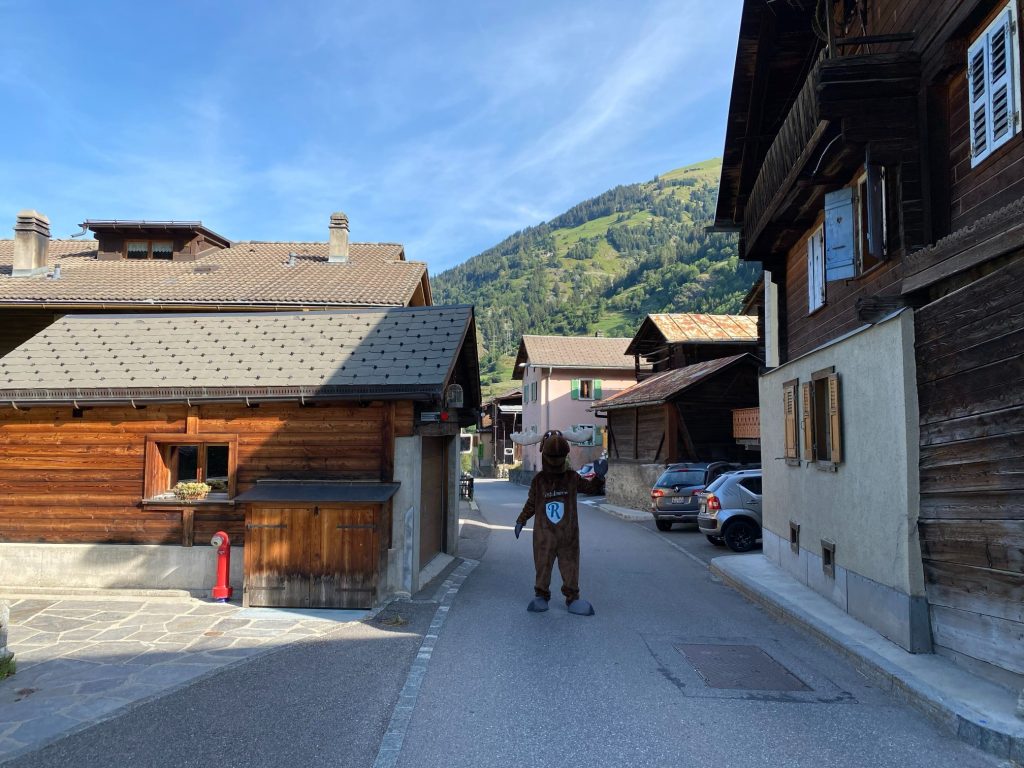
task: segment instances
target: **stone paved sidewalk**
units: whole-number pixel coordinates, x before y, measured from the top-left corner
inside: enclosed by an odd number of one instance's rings
[[[124,706],[176,688],[211,671],[307,637],[323,635],[366,616],[362,611],[287,612],[268,609],[243,609],[238,606],[182,597],[176,599],[115,596],[51,599],[30,596],[20,599],[4,597],[11,605],[10,650],[16,654],[17,674],[0,682],[0,762],[105,717]]]

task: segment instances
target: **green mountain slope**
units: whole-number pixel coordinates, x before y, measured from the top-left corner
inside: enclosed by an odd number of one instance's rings
[[[511,378],[511,361],[521,334],[542,334],[632,336],[646,314],[654,312],[736,313],[757,272],[756,266],[738,261],[735,236],[705,234],[714,214],[721,161],[716,159],[668,172],[648,182],[620,186],[577,205],[551,221],[517,232],[496,246],[431,279],[434,303],[474,303],[485,353],[481,360],[483,384],[488,391],[506,388]]]

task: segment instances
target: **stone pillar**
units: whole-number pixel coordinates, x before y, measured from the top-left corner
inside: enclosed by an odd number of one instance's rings
[[[14,673],[14,654],[7,649],[8,641],[9,611],[9,605],[5,602],[0,602],[0,680]]]

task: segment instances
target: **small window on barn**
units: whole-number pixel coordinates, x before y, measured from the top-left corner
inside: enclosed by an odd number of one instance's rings
[[[179,483],[206,483],[210,488],[208,499],[227,499],[233,491],[232,445],[228,443],[181,440],[175,437],[166,440],[157,438],[147,438],[146,473],[144,494],[147,499],[174,498],[173,489]]]
[[[595,446],[600,444],[599,428],[592,424],[576,424],[572,425],[572,430],[581,430],[588,429],[592,430],[590,439],[578,444],[582,446]]]
[[[1017,30],[1016,0],[1011,0],[995,19],[969,46],[967,68],[972,167],[978,165],[1021,130],[1020,104],[1021,96],[1020,57]]]

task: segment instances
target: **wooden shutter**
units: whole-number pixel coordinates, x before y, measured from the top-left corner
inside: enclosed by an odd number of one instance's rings
[[[807,248],[808,301],[808,313],[812,312],[825,304],[825,291],[823,253],[823,233],[820,228],[808,239]]]
[[[841,410],[838,374],[834,373],[827,376],[828,386],[828,414],[830,422],[829,438],[830,444],[830,459],[833,464],[838,464],[842,461],[841,422]]]
[[[855,221],[855,191],[851,186],[826,194],[825,200],[825,281],[829,282],[844,279],[855,277],[856,234]]]
[[[813,383],[806,382],[801,385],[802,405],[802,411],[801,416],[803,431],[803,447],[804,459],[807,461],[814,461],[814,441],[813,418]]]
[[[986,158],[990,151],[988,138],[989,130],[988,112],[987,63],[986,45],[987,37],[983,35],[968,51],[968,70],[971,140],[972,166]]]
[[[797,443],[797,423],[795,397],[796,390],[795,385],[785,384],[783,389],[784,399],[784,424],[785,444],[784,457],[788,460],[798,458]]]
[[[989,91],[989,121],[991,129],[989,139],[991,151],[1002,145],[1014,134],[1015,109],[1014,76],[1014,42],[1012,36],[1012,14],[1008,8],[1000,17],[986,36],[987,40]]]
[[[602,397],[602,382],[598,379],[594,379],[592,384],[593,390],[593,400],[600,400]]]
[[[866,191],[867,199],[866,203],[867,215],[866,227],[868,255],[877,260],[883,260],[887,254],[886,232],[885,221],[886,199],[885,170],[883,166],[875,163],[869,163],[866,167]]]
[[[595,425],[591,445],[596,446],[603,446],[603,428]]]
[[[580,379],[572,379],[571,384],[571,400],[578,400],[580,391]]]

